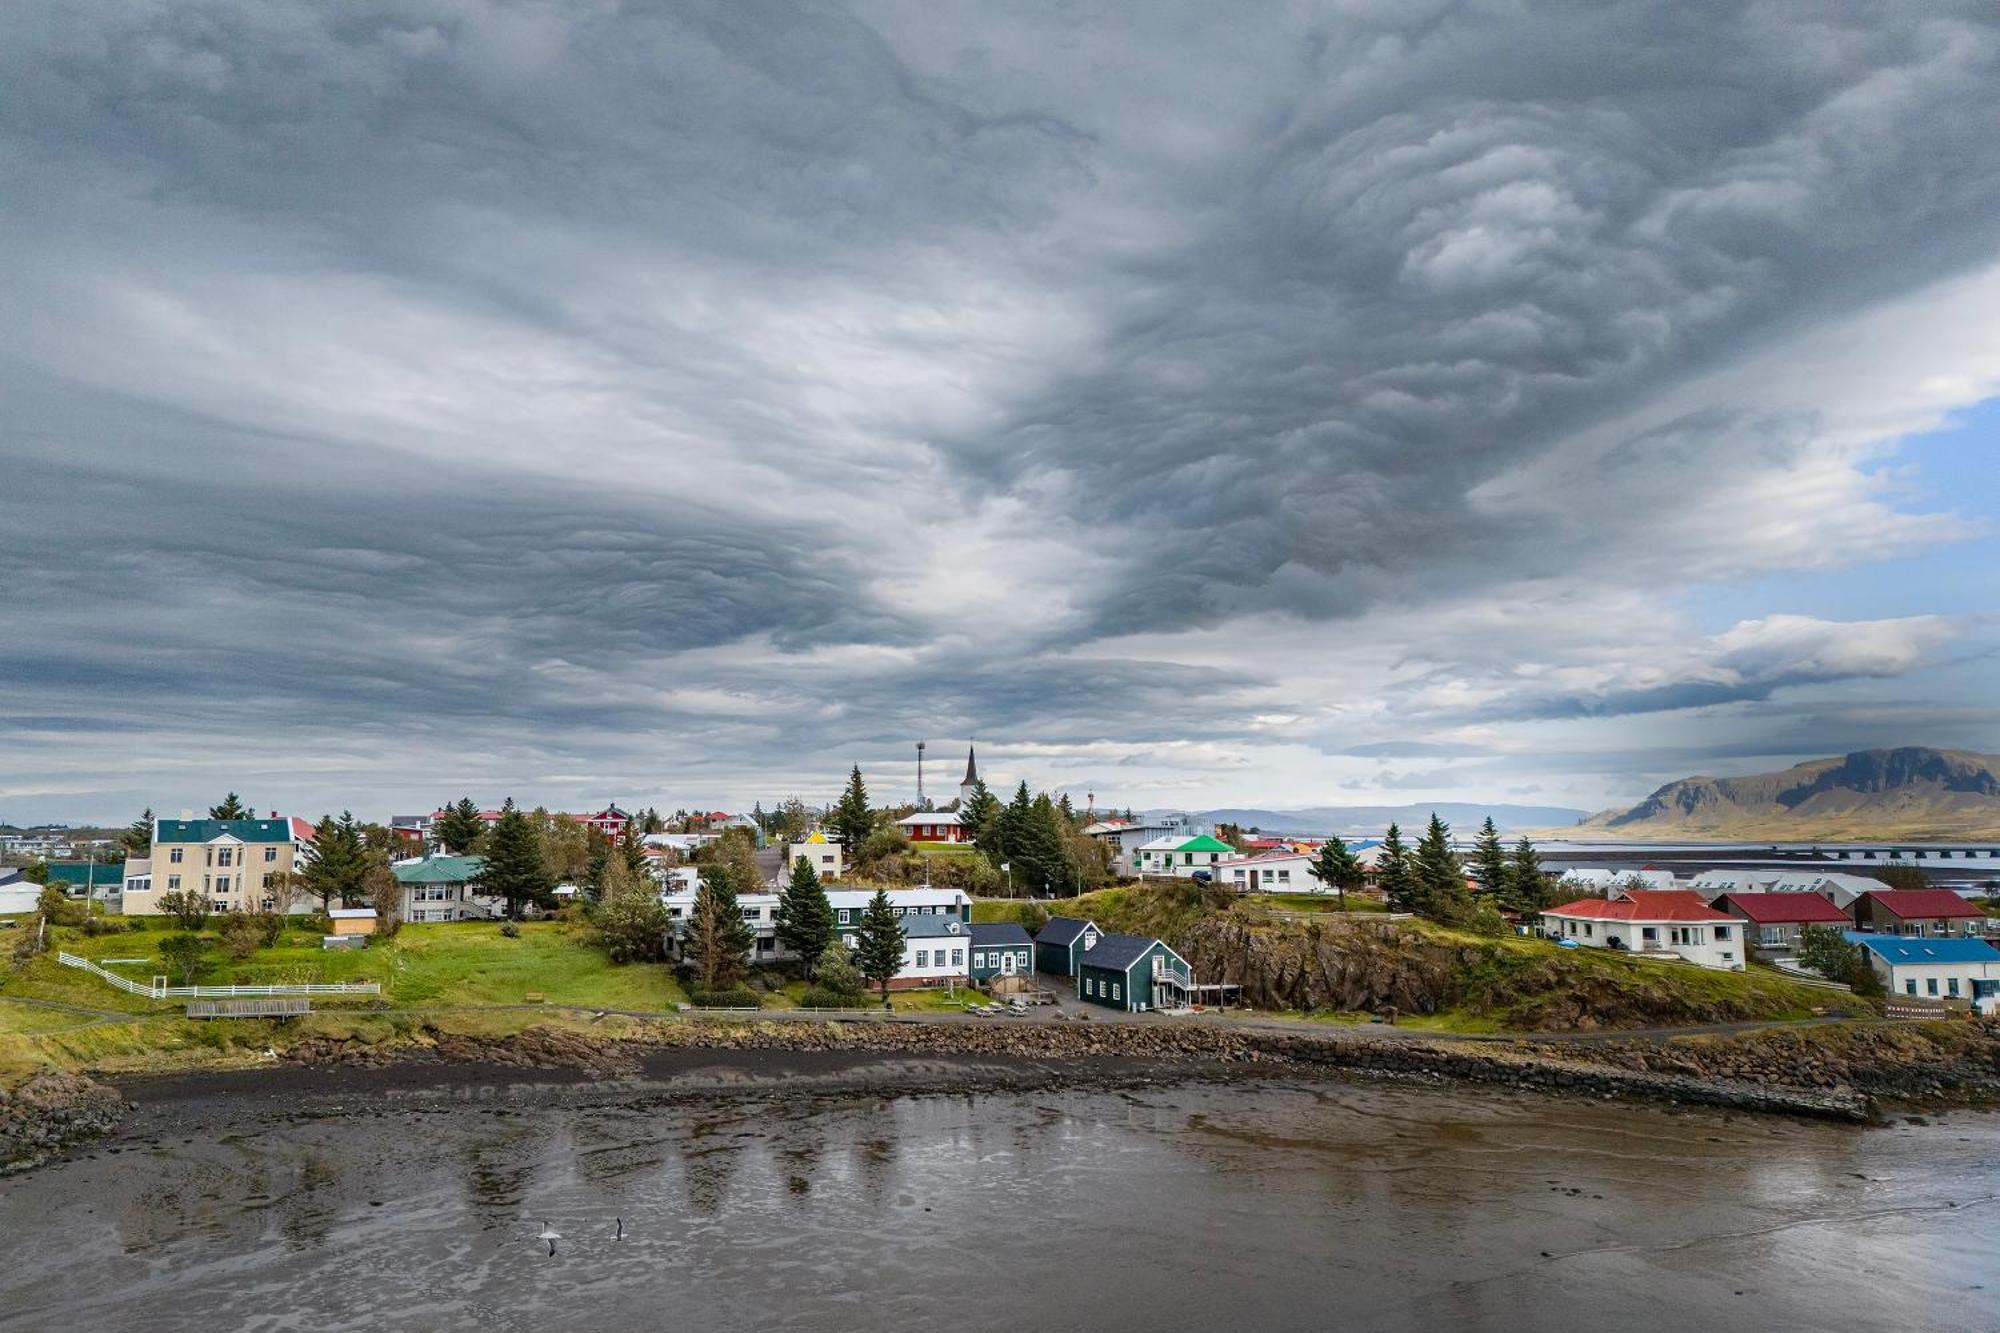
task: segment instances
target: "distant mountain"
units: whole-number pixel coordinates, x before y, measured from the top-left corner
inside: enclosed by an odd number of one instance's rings
[[[1739,777],[1691,777],[1668,783],[1629,810],[1601,812],[1565,834],[1627,838],[1744,837],[1789,841],[1844,838],[2000,838],[2000,756],[1903,746],[1805,762],[1783,771]]]
[[[1231,823],[1268,832],[1294,835],[1380,833],[1393,821],[1406,833],[1421,832],[1434,811],[1452,827],[1455,836],[1470,836],[1489,815],[1501,830],[1526,830],[1575,823],[1589,812],[1571,808],[1449,802],[1429,804],[1318,807],[1292,810],[1244,809],[1218,809],[1199,812],[1197,818],[1212,823]]]

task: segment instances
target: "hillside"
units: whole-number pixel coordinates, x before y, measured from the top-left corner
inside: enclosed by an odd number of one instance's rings
[[[1844,838],[2000,838],[2000,756],[1904,746],[1806,762],[1781,771],[1737,777],[1691,777],[1668,783],[1628,810],[1603,812],[1562,833],[1566,836],[1679,839],[1693,837],[1762,838],[1785,841]]]

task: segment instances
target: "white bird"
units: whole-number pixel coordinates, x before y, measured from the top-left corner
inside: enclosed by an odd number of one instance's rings
[[[548,1257],[555,1257],[557,1250],[556,1242],[560,1239],[560,1233],[554,1229],[552,1223],[546,1221],[537,1239],[548,1243]]]

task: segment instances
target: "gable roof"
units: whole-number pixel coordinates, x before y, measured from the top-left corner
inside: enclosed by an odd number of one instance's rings
[[[936,914],[905,915],[900,920],[906,939],[916,939],[946,937],[966,937],[966,926],[955,916]]]
[[[1172,950],[1156,937],[1112,933],[1102,935],[1097,945],[1084,953],[1080,958],[1081,965],[1103,969],[1124,972],[1157,945]]]
[[[1941,889],[1870,891],[1860,896],[1879,906],[1889,914],[1902,920],[1942,918],[1982,918],[1985,914],[1983,910],[1955,892]]]
[[[897,826],[932,825],[961,825],[963,821],[957,813],[948,811],[933,811],[931,812],[916,812],[895,821]]]
[[[1829,900],[1815,893],[1786,892],[1768,893],[1747,892],[1721,894],[1713,904],[1717,911],[1731,911],[1754,924],[1849,923],[1849,917]]]
[[[300,819],[273,818],[227,820],[223,819],[157,820],[154,841],[170,843],[206,843],[226,835],[247,843],[274,843],[312,840],[311,826]]]
[[[1314,859],[1311,854],[1299,851],[1284,850],[1260,853],[1256,855],[1225,858],[1217,863],[1217,868],[1221,868],[1279,862],[1300,861],[1310,862]]]
[[[1862,946],[1891,964],[1982,963],[2000,962],[2000,952],[1983,940],[1964,938],[1922,938],[1880,935],[1850,931],[1844,934],[1849,942]]]
[[[444,855],[392,866],[392,871],[399,882],[405,884],[427,884],[468,882],[475,878],[484,867],[485,858],[474,855]]]
[[[1014,922],[974,923],[967,928],[973,945],[983,947],[1026,945],[1032,944],[1033,940],[1024,927]]]
[[[1212,852],[1234,853],[1235,849],[1229,844],[1209,835],[1203,834],[1182,842],[1174,850],[1189,852],[1205,851]]]
[[[1737,919],[1715,910],[1697,894],[1684,890],[1629,890],[1615,900],[1583,899],[1545,910],[1543,914],[1576,919],[1640,922],[1703,922],[1732,923]]]
[[[1036,942],[1065,947],[1071,945],[1089,928],[1095,929],[1095,923],[1087,920],[1057,916],[1049,918],[1035,938]]]

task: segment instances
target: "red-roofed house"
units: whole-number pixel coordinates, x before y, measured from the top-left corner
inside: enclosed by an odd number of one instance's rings
[[[596,829],[610,839],[615,840],[621,837],[632,820],[631,816],[613,804],[600,811],[577,817],[579,823]]]
[[[1740,920],[1710,907],[1698,894],[1683,890],[1629,890],[1615,893],[1611,899],[1582,899],[1543,911],[1545,935],[1581,945],[1655,956],[1673,955],[1701,966],[1727,970],[1745,969]]]
[[[1891,890],[1863,893],[1847,909],[1858,931],[1916,937],[1978,936],[1985,933],[1987,918],[1981,909],[1953,891],[1941,889]]]
[[[1734,916],[1746,923],[1748,942],[1761,949],[1789,955],[1797,950],[1799,932],[1805,925],[1819,925],[1844,930],[1851,926],[1850,918],[1829,900],[1812,893],[1786,892],[1758,893],[1722,893],[1712,904],[1715,910]]]

